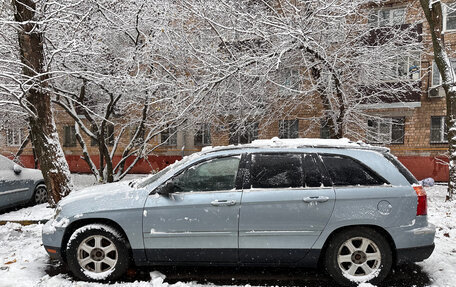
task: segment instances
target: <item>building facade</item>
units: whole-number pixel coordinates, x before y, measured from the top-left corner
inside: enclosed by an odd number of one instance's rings
[[[437,68],[433,60],[432,45],[428,27],[422,14],[419,1],[390,1],[370,10],[369,23],[373,27],[383,27],[415,24],[419,33],[419,40],[424,46],[423,51],[414,57],[405,57],[398,61],[398,74],[405,73],[419,87],[418,91],[405,95],[401,101],[388,101],[382,104],[364,106],[374,116],[379,120],[365,120],[368,128],[362,139],[372,144],[386,145],[419,180],[431,176],[437,181],[448,181],[448,170],[446,153],[448,149],[447,129],[445,121],[446,111],[446,102],[444,92],[440,85],[441,81]],[[237,127],[203,124],[184,129],[169,129],[154,137],[154,142],[161,145],[147,159],[139,162],[130,172],[135,173],[145,173],[162,168],[180,158],[200,150],[205,146],[249,143],[254,139],[311,137],[316,138],[326,138],[330,135],[325,123],[312,121],[312,114],[319,114],[318,104],[314,111],[303,111],[282,119],[246,122],[242,128]],[[61,142],[72,172],[90,172],[89,168],[81,157],[82,151],[76,141],[73,120],[57,107],[55,115]],[[1,153],[10,157],[15,154],[27,135],[26,128],[15,128],[4,127],[0,132]],[[456,11],[444,8],[445,13],[443,28],[445,32],[456,31]],[[22,164],[30,167],[34,166],[33,151],[29,144],[21,155]],[[445,42],[450,47],[456,46],[456,33],[445,34]],[[97,153],[96,145],[90,144],[89,149],[92,155]],[[118,132],[114,127],[106,129],[114,137]],[[358,135],[344,135],[353,140],[358,140]],[[449,57],[453,57],[456,68],[456,53],[452,52]],[[115,154],[114,162],[118,161],[122,155]],[[94,162],[98,162],[98,156],[92,156]],[[297,77],[291,71],[290,77]]]

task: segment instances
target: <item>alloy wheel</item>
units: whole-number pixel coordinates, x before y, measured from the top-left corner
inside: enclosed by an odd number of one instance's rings
[[[370,239],[362,237],[355,237],[346,241],[340,246],[337,257],[337,264],[344,274],[361,280],[365,277],[373,276],[378,273],[381,265],[381,259],[382,259],[380,251],[377,245]]]
[[[114,243],[108,238],[104,236],[100,235],[94,235],[89,237],[82,241],[78,248],[77,253],[77,259],[80,266],[83,269],[90,272],[100,273],[109,271],[113,269],[116,265],[118,260],[118,251]]]
[[[38,186],[35,191],[34,196],[35,203],[38,204],[46,203],[47,201],[47,191],[45,187],[41,185],[42,186]]]

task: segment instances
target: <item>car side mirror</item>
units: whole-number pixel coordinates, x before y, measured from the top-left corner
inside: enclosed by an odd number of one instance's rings
[[[166,184],[160,187],[157,193],[163,196],[168,197],[169,197],[170,194],[173,193],[174,189],[174,183],[172,181],[168,181]]]
[[[19,174],[22,172],[22,167],[17,164],[14,164],[13,169],[14,173],[18,175]]]

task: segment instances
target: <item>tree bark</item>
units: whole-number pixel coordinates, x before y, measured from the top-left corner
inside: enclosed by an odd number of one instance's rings
[[[51,104],[51,95],[47,88],[49,78],[44,68],[45,58],[43,42],[44,37],[38,24],[34,22],[36,6],[34,0],[12,0],[15,7],[15,19],[21,28],[18,32],[18,36],[21,61],[23,65],[22,73],[31,86],[26,96],[30,110],[35,113],[28,118],[31,137],[36,154],[39,160],[40,167],[48,189],[48,200],[52,207],[71,191],[72,184],[68,165],[61,147],[54,120]]]
[[[456,196],[456,113],[456,83],[455,74],[452,69],[450,61],[446,52],[443,29],[443,19],[442,6],[440,1],[433,2],[431,6],[429,0],[420,0],[421,5],[430,28],[430,33],[431,33],[435,62],[439,69],[440,74],[442,78],[442,87],[444,88],[446,95],[446,121],[448,128],[449,160],[449,176],[447,200],[454,200]]]

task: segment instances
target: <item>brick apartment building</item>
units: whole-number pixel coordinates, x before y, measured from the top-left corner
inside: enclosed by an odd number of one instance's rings
[[[365,107],[373,114],[385,120],[378,122],[371,120],[367,123],[370,134],[366,135],[367,141],[373,144],[386,144],[403,164],[407,166],[418,179],[432,177],[439,181],[448,181],[448,167],[442,163],[446,161],[444,154],[447,150],[447,128],[445,123],[446,105],[443,89],[439,86],[441,80],[433,59],[429,29],[420,13],[421,9],[419,1],[392,1],[375,10],[368,20],[371,26],[407,25],[422,19],[423,24],[418,24],[417,28],[421,33],[420,39],[425,47],[423,52],[414,59],[408,58],[403,64],[409,71],[413,69],[417,70],[412,79],[420,88],[418,92],[408,94],[405,100],[400,102],[390,102],[379,105]],[[327,127],[305,119],[309,115],[298,114],[295,119],[291,116],[271,122],[252,122],[244,129],[240,131],[230,129],[230,127],[221,128],[204,124],[192,130],[178,131],[168,139],[166,144],[149,157],[149,163],[142,161],[131,171],[135,173],[148,172],[152,169],[162,168],[185,155],[198,151],[204,146],[248,143],[257,138],[269,138],[273,137],[288,138],[305,137],[324,138],[329,137]],[[74,121],[62,111],[57,109],[56,114],[60,138],[72,172],[90,172],[89,168],[81,158],[81,149],[76,143],[72,128]],[[0,132],[1,153],[10,156],[15,153],[26,135],[26,129],[6,128]],[[444,31],[456,31],[456,11],[452,12],[445,10]],[[26,166],[33,166],[33,156],[31,147],[27,147],[20,159]],[[447,45],[451,46],[456,45],[456,35],[448,34],[445,39]],[[169,133],[165,133],[153,139],[158,143],[167,138]],[[95,147],[89,147],[92,154],[96,153]],[[456,68],[456,52],[454,56]],[[383,137],[384,141],[378,139]]]

